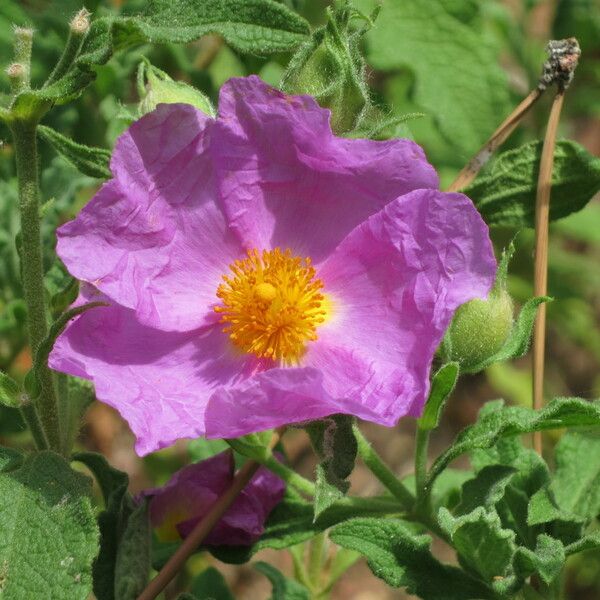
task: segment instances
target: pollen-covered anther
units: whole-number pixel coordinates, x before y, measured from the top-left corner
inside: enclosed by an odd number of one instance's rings
[[[249,250],[245,260],[237,260],[230,266],[231,274],[223,276],[223,283],[218,287],[217,296],[222,303],[214,309],[222,315],[220,322],[226,324],[223,331],[228,334],[233,344],[244,352],[290,364],[296,363],[304,351],[307,343],[317,339],[316,329],[328,316],[324,306],[323,284],[318,278],[309,258],[294,257],[290,250],[273,249],[275,250]]]

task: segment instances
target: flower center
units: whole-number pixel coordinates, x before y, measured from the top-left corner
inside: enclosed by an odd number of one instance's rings
[[[220,322],[228,325],[222,330],[228,334],[234,345],[245,352],[291,364],[297,362],[304,350],[307,342],[317,340],[316,329],[326,318],[325,298],[321,291],[323,284],[316,276],[310,258],[294,257],[289,249],[284,251],[277,248],[273,250],[249,250],[247,258],[235,261],[230,267],[232,275],[223,275],[224,282],[217,288],[217,296],[223,303],[213,309],[222,315]]]

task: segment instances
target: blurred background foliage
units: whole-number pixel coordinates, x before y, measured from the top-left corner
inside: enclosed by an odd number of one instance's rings
[[[577,36],[583,52],[574,83],[568,92],[559,136],[576,140],[598,157],[600,150],[600,0],[383,0],[381,14],[363,41],[372,100],[381,123],[410,112],[423,114],[398,125],[381,127],[379,137],[408,136],[420,143],[440,173],[443,189],[517,103],[536,85],[548,39]],[[137,46],[98,68],[95,82],[78,101],[52,110],[43,122],[81,143],[110,148],[129,122],[123,116],[139,102],[135,73],[143,57],[177,80],[187,81],[208,95],[216,106],[219,87],[230,77],[256,73],[273,86],[279,84],[290,55],[278,55],[267,58],[238,54],[213,35],[188,45]],[[556,300],[549,307],[547,387],[549,397],[568,395],[600,397],[600,200],[596,197],[584,210],[551,225],[549,292]],[[25,311],[19,282],[18,223],[14,162],[9,133],[0,127],[0,368],[19,378],[30,364],[24,328]],[[104,452],[112,463],[130,473],[134,488],[163,482],[174,469],[190,459],[199,460],[221,449],[220,443],[191,442],[155,454],[142,461],[133,455],[130,434],[111,410],[93,404],[80,444]],[[48,294],[68,288],[68,279],[53,252],[55,227],[73,217],[96,190],[100,182],[79,173],[41,140],[43,223]],[[33,85],[41,83],[61,54],[70,18],[82,6],[79,0],[0,0],[0,54],[7,63],[12,55],[12,25],[34,25],[35,31],[32,73]],[[514,403],[528,404],[532,393],[528,356],[515,363],[493,365],[485,374],[463,378],[449,410],[440,444],[471,420],[484,401],[501,396]],[[517,237],[517,253],[510,270],[510,290],[518,303],[532,296],[533,230],[522,230]],[[600,598],[600,554],[591,552],[576,558],[569,573],[570,598]],[[369,429],[375,444],[400,472],[409,466],[412,424],[402,423],[400,442],[391,441],[397,430]],[[552,94],[546,94],[504,146],[503,150],[543,137]],[[402,593],[385,589],[371,577],[365,582],[352,570],[346,584],[342,581],[337,594],[355,598],[403,598]],[[143,0],[87,0],[85,6],[95,15],[136,13],[146,4]],[[317,26],[325,21],[326,0],[281,0]],[[290,437],[289,459],[308,473],[312,467],[304,438]],[[3,408],[0,414],[0,436],[22,436],[19,415]],[[241,598],[255,598],[254,577],[239,569],[234,587]],[[498,249],[507,245],[515,230],[494,229],[492,234]],[[376,4],[374,0],[356,0],[355,7],[368,15]],[[3,69],[0,73],[0,100],[7,95],[8,82]],[[356,492],[364,484],[359,469],[352,480]],[[201,568],[200,557],[191,564],[192,571]],[[347,595],[353,590],[364,590],[363,595]]]

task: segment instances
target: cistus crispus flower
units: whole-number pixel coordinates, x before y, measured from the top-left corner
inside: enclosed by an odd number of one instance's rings
[[[232,452],[225,451],[203,461],[189,465],[176,472],[164,486],[144,491],[141,495],[149,499],[148,509],[151,523],[161,541],[175,541],[186,537],[231,484],[234,476],[234,462]],[[259,539],[264,530],[264,524],[274,507],[282,500],[285,490],[285,485],[283,481],[264,467],[260,467],[257,472],[217,523],[203,542],[208,545],[250,545]]]
[[[428,396],[431,359],[457,307],[470,299],[485,297],[493,284],[496,265],[486,225],[466,195],[439,192],[437,175],[416,143],[403,139],[384,141],[338,138],[331,133],[329,113],[309,97],[285,95],[253,77],[231,80],[222,87],[216,120],[187,105],[162,105],[132,125],[116,144],[111,165],[113,175],[78,216],[58,230],[58,253],[72,274],[87,283],[82,298],[103,297],[111,306],[92,309],[73,321],[56,343],[49,362],[54,369],[93,380],[98,398],[119,410],[137,437],[136,450],[143,455],[187,436],[230,437],[343,412],[390,427],[405,415],[419,415]]]

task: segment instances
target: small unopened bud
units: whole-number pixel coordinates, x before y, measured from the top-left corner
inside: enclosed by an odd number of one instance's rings
[[[85,35],[88,31],[90,27],[90,18],[91,14],[86,8],[82,8],[73,18],[70,23],[70,29],[72,33],[76,35],[81,36]]]
[[[370,105],[368,89],[365,79],[365,64],[359,50],[360,37],[366,30],[356,32],[350,31],[350,23],[353,17],[359,16],[365,19],[371,24],[372,20],[354,10],[347,0],[340,0],[328,9],[328,21],[326,25],[316,30],[308,41],[297,52],[292,59],[284,76],[282,86],[284,91],[291,94],[310,94],[324,107],[328,108],[332,111],[331,125],[334,132],[339,134],[348,132],[356,128]]]
[[[190,104],[213,118],[216,113],[209,99],[201,92],[192,86],[184,82],[172,80],[168,75],[159,69],[147,63],[141,63],[138,75],[140,83],[140,94],[141,100],[138,106],[139,114],[143,115],[155,109],[161,103],[169,104],[178,103]]]
[[[33,28],[19,27],[15,27],[14,30],[15,37],[20,39],[24,41],[32,41],[34,32]]]
[[[25,69],[23,65],[19,63],[12,63],[6,70],[8,77],[12,80],[19,80],[23,78],[25,74]]]
[[[513,302],[506,289],[492,290],[487,300],[477,299],[471,300],[458,308],[446,336],[446,343],[450,356],[450,360],[458,362],[465,371],[470,371],[477,365],[496,354],[505,344],[511,332],[513,325]]]

